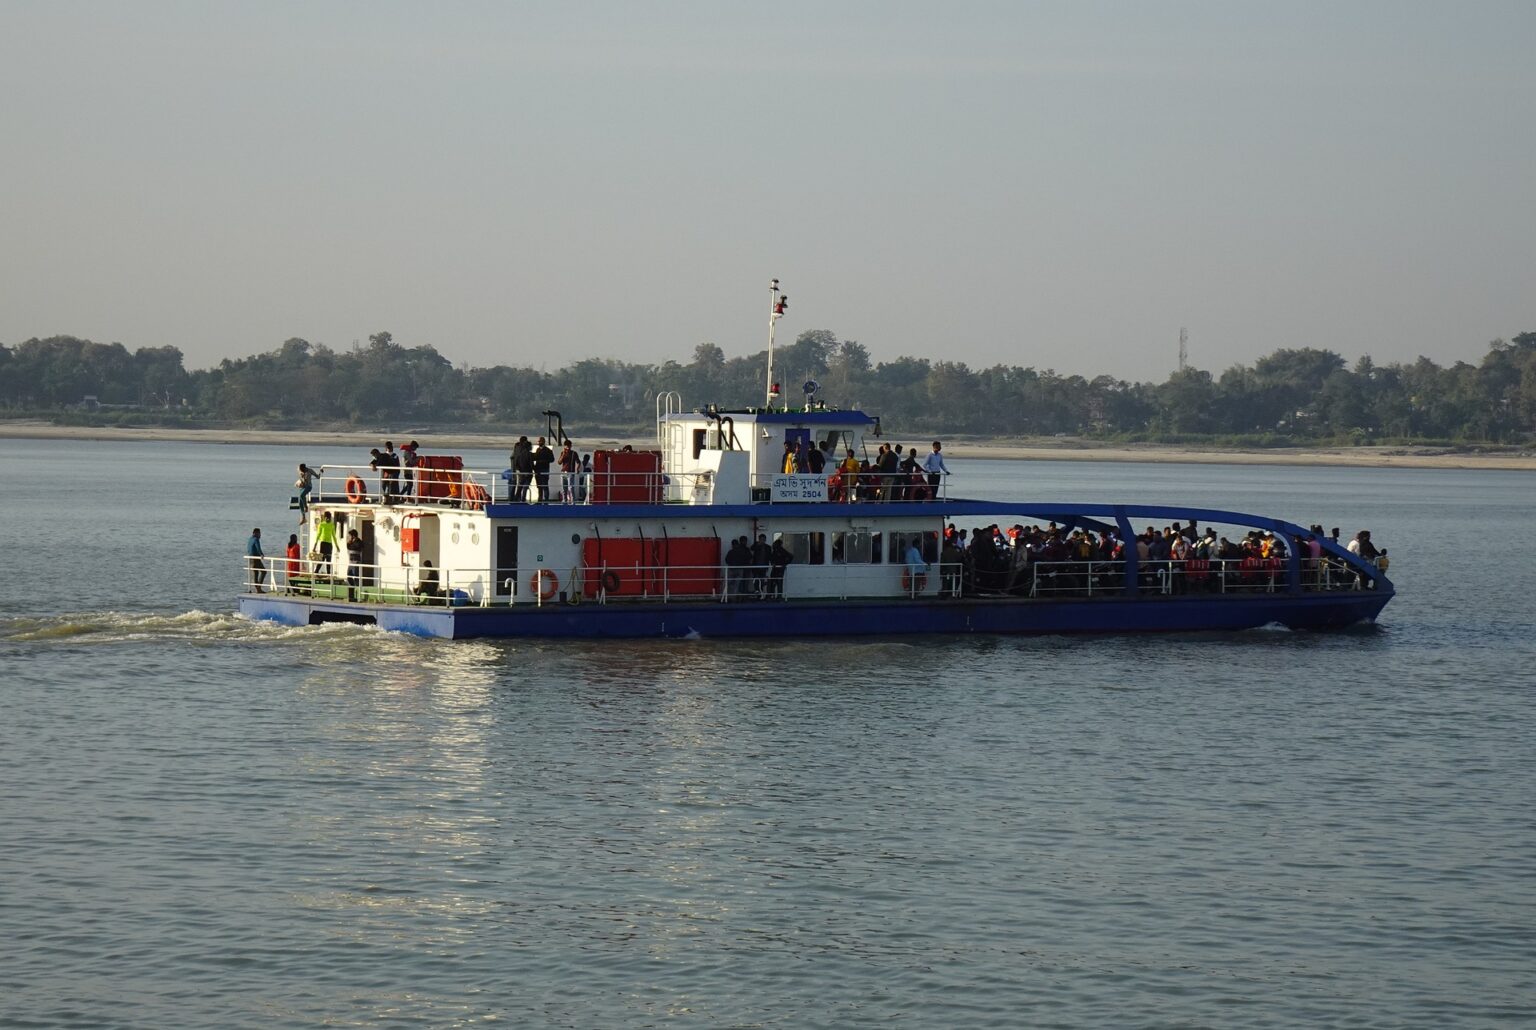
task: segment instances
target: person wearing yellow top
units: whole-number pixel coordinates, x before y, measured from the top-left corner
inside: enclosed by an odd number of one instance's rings
[[[846,453],[846,457],[838,466],[842,476],[842,485],[846,497],[851,502],[857,499],[857,488],[860,469],[860,464],[853,449],[849,448]]]
[[[318,575],[323,567],[327,574],[334,575],[333,556],[338,541],[336,526],[331,512],[327,511],[316,525],[313,538],[321,556],[314,569],[314,573]]]

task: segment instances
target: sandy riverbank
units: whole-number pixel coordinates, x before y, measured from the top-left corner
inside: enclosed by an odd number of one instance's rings
[[[945,454],[957,461],[973,458],[1044,461],[1076,461],[1475,469],[1536,470],[1536,453],[1466,453],[1426,447],[1281,448],[1256,451],[1153,445],[1104,445],[1074,439],[1055,442],[957,441],[945,444]],[[174,441],[232,445],[275,445],[357,447],[363,449],[380,444],[379,432],[353,431],[129,428],[56,426],[42,421],[0,421],[0,438],[18,438],[154,442]],[[505,434],[435,433],[429,436],[431,450],[476,449],[506,449],[511,442]],[[629,443],[646,446],[648,438],[611,439],[583,438],[583,450]]]

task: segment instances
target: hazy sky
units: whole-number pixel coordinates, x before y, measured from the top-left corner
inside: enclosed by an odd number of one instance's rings
[[[77,3],[0,0],[0,343],[64,333],[137,346],[177,345],[192,368],[275,348],[294,335],[342,349],[383,329],[407,345],[430,343],[456,362],[561,365],[585,356],[686,361],[703,340],[739,355],[765,346],[769,278],[781,277],[792,301],[780,338],[818,327],[864,343],[877,361],[904,354],[1161,380],[1175,363],[1179,327],[1189,328],[1192,364],[1217,371],[1285,346],[1316,346],[1384,360],[1479,360],[1490,339],[1536,328],[1536,2],[1496,3],[410,3]]]

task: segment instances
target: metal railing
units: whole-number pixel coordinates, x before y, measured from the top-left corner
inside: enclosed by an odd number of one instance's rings
[[[1193,559],[1144,561],[1138,563],[1138,594],[1240,594],[1286,592],[1289,588],[1287,558]],[[1090,596],[1125,593],[1125,562],[1121,560],[1079,560],[1050,562],[1031,562],[1013,569],[1015,580],[1027,583],[1027,596]],[[1369,579],[1335,560],[1302,558],[1300,587],[1304,593],[1369,589]]]
[[[340,504],[431,507],[482,510],[489,504],[549,504],[578,505],[682,503],[714,504],[717,474],[710,469],[689,472],[551,471],[548,475],[471,469],[440,469],[331,465],[321,470],[310,493],[298,489],[297,506]],[[750,477],[750,502],[773,504],[818,501],[837,503],[917,504],[945,499],[948,475],[940,476],[936,487],[926,473],[884,475],[873,471],[849,475],[836,470],[820,474],[761,473]]]
[[[711,600],[722,602],[828,599],[995,597],[999,598],[1124,597],[1127,593],[1124,560],[1076,560],[977,567],[972,561],[931,563],[921,570],[903,563],[793,563],[789,565],[606,565],[566,569],[424,568],[414,565],[351,564],[339,559],[270,557],[245,560],[245,589],[253,592],[372,604],[467,606],[658,602]],[[1137,595],[1240,595],[1288,591],[1288,567],[1283,559],[1152,560],[1138,564]],[[1357,591],[1372,588],[1368,575],[1326,557],[1320,561],[1301,559],[1302,592]]]
[[[353,563],[335,559],[268,556],[256,559],[246,556],[244,584],[247,592],[375,604],[457,606],[489,605],[495,583],[494,569],[444,568]]]

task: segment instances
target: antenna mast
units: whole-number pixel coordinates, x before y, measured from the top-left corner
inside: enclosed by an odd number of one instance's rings
[[[1188,332],[1187,328],[1180,328],[1178,359],[1178,372],[1185,372],[1188,362],[1188,354],[1187,350]]]
[[[773,378],[773,353],[776,321],[787,311],[787,294],[780,292],[779,281],[776,277],[770,281],[771,300],[769,324],[767,381],[766,386],[765,409],[772,411],[774,395],[779,392]]]

